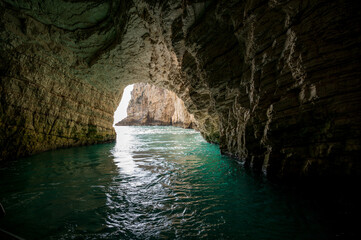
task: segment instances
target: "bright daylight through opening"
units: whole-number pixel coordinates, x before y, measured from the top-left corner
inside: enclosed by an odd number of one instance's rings
[[[118,122],[127,117],[127,108],[129,104],[129,102],[131,98],[131,92],[133,89],[134,84],[130,85],[129,85],[124,89],[122,98],[119,105],[114,114],[114,119],[113,126]]]

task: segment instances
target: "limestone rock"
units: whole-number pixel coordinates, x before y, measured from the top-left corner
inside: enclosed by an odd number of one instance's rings
[[[188,113],[182,100],[177,97],[176,94],[168,90],[157,87],[149,84],[142,83],[138,83],[134,85],[131,95],[131,99],[127,109],[127,117],[116,124],[118,126],[147,126],[160,125],[165,126],[169,125],[187,128],[196,128],[197,125],[193,115]]]
[[[38,0],[18,1],[2,0],[0,7],[0,159],[7,159],[54,148],[107,141],[115,138],[112,115],[120,99],[124,87],[132,83],[146,82],[172,90],[183,100],[187,109],[196,118],[200,132],[208,141],[219,143],[222,152],[238,158],[248,166],[271,177],[282,178],[353,176],[361,176],[361,117],[360,113],[361,91],[361,48],[361,15],[356,1],[300,0],[264,1],[255,0],[199,1],[164,1],[152,0],[116,1],[75,1],[55,0],[48,3]]]

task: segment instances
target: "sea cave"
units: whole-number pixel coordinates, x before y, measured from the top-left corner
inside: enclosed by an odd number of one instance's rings
[[[295,0],[196,0],[192,1],[122,0],[87,1],[83,0],[0,0],[0,201],[7,214],[0,219],[0,237],[8,238],[12,234],[29,239],[117,239],[266,239],[269,232],[270,239],[357,239],[360,235],[353,219],[361,213],[356,189],[361,177],[361,110],[361,48],[361,18],[360,5],[357,1]],[[106,221],[94,220],[94,225],[82,226],[82,218],[68,218],[53,208],[47,210],[47,202],[30,202],[50,192],[37,187],[46,185],[46,175],[54,176],[54,185],[75,182],[70,173],[78,172],[80,177],[89,174],[89,180],[102,179],[102,200],[93,204],[98,207],[89,215],[98,214],[98,209],[108,206]],[[134,114],[114,127],[114,115],[126,86],[135,84],[134,93],[146,96],[137,86],[153,89],[147,96],[151,101],[132,108]],[[84,189],[82,197],[64,187],[70,215],[86,209],[78,200],[94,190],[95,182],[79,187]],[[31,224],[33,216],[42,219],[39,229],[46,225],[45,208],[53,225],[42,232],[20,229],[21,224]],[[295,216],[304,210],[312,220],[297,227],[297,217],[287,221],[284,205],[290,202]],[[172,115],[161,115],[167,110],[151,104],[157,101],[165,106],[164,91],[168,91],[177,104],[166,107]],[[252,198],[273,216],[278,212],[269,209],[279,208],[282,213],[274,219],[259,214],[260,205],[252,205]],[[129,174],[133,176],[129,182],[135,188],[114,185],[120,175],[125,179]],[[224,190],[223,197],[215,197],[208,191],[211,185]],[[174,203],[188,196],[197,196],[191,201],[195,209],[183,202],[180,206]],[[273,224],[277,221],[284,223],[284,233]],[[268,224],[269,228],[257,233],[256,226]],[[27,192],[24,185],[31,183],[38,184]],[[110,213],[113,208],[125,208],[124,212]],[[121,188],[129,195],[113,195]],[[42,172],[43,182],[36,182],[38,172]],[[120,215],[135,209],[133,217]],[[159,208],[167,214],[157,220]],[[202,210],[214,217],[202,218]],[[149,174],[160,181],[154,185]],[[207,201],[212,199],[222,205],[213,205]],[[244,208],[248,203],[257,213]],[[241,217],[242,211],[248,214],[248,220]],[[130,205],[138,202],[146,205],[141,207]],[[227,212],[238,208],[233,217]],[[27,212],[22,221],[20,209]],[[289,199],[304,199],[295,204]],[[32,207],[42,208],[38,215]],[[153,197],[142,195],[148,190]],[[169,199],[165,197],[174,193],[176,197]],[[138,189],[139,184],[150,189]],[[141,212],[142,218],[134,218]],[[189,220],[190,228],[184,227]],[[146,206],[147,199],[153,203]],[[323,209],[316,213],[312,209]],[[72,207],[78,203],[81,208]],[[180,128],[159,125],[172,125]]]

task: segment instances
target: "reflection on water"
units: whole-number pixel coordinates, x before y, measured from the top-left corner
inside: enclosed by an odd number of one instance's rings
[[[135,163],[131,154],[130,153],[135,145],[136,141],[133,128],[128,127],[116,127],[117,131],[116,145],[115,146],[111,151],[112,154],[114,158],[114,162],[122,172],[129,174],[133,174],[135,169]]]
[[[309,206],[309,202],[301,197],[286,193],[262,180],[258,180],[248,175],[230,159],[221,155],[217,146],[206,143],[196,131],[170,127],[117,127],[117,144],[106,144],[52,151],[7,164],[0,168],[0,199],[9,214],[0,221],[0,227],[29,239],[196,239],[200,238],[211,239],[328,239],[331,233],[318,214]]]

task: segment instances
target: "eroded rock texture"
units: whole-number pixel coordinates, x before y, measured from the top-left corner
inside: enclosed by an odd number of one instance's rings
[[[105,141],[114,138],[112,116],[124,87],[133,82],[147,82],[172,90],[180,97],[199,123],[199,129],[208,141],[219,143],[222,151],[240,159],[253,168],[274,177],[345,176],[357,176],[361,174],[360,153],[360,42],[360,12],[357,1],[295,0],[160,1],[154,0],[114,1],[41,1],[37,0],[21,1],[1,0],[1,27],[0,104],[1,148],[2,158],[23,155],[52,148]]]
[[[184,102],[176,96],[176,94],[168,90],[144,83],[135,83],[131,94],[131,98],[127,110],[127,117],[114,125],[121,126],[174,126],[186,128],[196,128],[197,125],[193,115],[189,114],[185,107]]]

